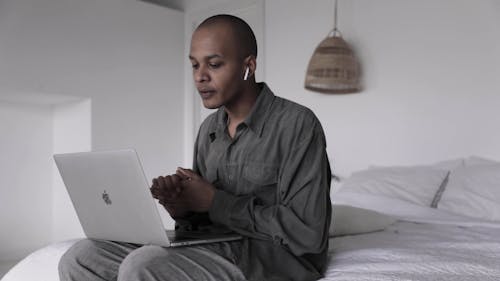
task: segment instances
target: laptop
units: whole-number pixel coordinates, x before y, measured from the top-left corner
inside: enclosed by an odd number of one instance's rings
[[[198,231],[193,233],[187,232],[179,233],[172,230],[166,231],[162,222],[156,205],[136,151],[132,149],[122,150],[60,154],[54,155],[55,161],[71,199],[85,234],[89,238],[116,241],[138,244],[152,244],[167,247],[182,246],[216,242],[237,240],[243,237],[233,233],[225,234],[207,233]]]

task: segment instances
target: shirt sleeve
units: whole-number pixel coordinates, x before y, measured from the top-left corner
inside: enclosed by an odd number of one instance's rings
[[[280,166],[278,185],[279,199],[276,205],[264,205],[253,195],[236,196],[226,191],[217,190],[209,213],[210,219],[214,222],[220,223],[243,235],[258,239],[271,240],[275,243],[285,245],[296,255],[302,255],[308,253],[319,253],[325,250],[328,244],[328,233],[331,215],[331,204],[329,194],[331,175],[326,149],[325,137],[318,121],[314,126],[305,132],[300,132],[301,137],[288,152]]]

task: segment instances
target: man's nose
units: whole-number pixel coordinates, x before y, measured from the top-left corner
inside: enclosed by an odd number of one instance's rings
[[[209,80],[209,76],[207,72],[207,68],[203,66],[199,66],[199,68],[194,71],[194,78],[195,82],[201,83],[199,82],[205,82]]]

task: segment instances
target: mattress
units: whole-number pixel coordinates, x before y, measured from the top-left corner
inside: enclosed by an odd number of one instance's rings
[[[329,257],[328,266],[322,281],[354,280],[358,281],[369,280],[373,281],[384,280],[500,280],[500,223],[484,221],[450,214],[436,209],[398,202],[388,199],[360,198],[358,194],[355,198],[347,198],[344,204],[360,205],[355,201],[372,202],[370,206],[362,206],[397,217],[397,221],[382,231],[362,234],[331,237],[329,241]],[[78,240],[72,240],[53,244],[32,253],[16,265],[3,277],[2,281],[25,281],[29,280],[46,281],[58,281],[57,267],[60,257]]]
[[[414,222],[401,220],[382,231],[366,234],[342,236],[330,239],[330,243],[328,268],[322,281],[332,280],[369,280],[373,281],[380,280],[500,280],[500,228],[490,224],[482,226],[478,225],[471,226],[469,221],[465,226],[459,223],[445,224]],[[73,240],[50,245],[33,253],[20,262],[5,275],[2,281],[22,281],[27,280],[58,281],[57,266],[60,256],[77,240]]]

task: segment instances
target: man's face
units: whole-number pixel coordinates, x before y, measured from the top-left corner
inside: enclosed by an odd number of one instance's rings
[[[226,26],[220,24],[207,27],[203,27],[195,31],[192,37],[189,57],[192,65],[194,82],[199,93],[206,108],[213,109],[218,108],[224,105],[228,106],[237,100],[242,89],[243,85],[243,76],[244,70],[243,61],[239,55],[238,49],[233,39],[232,31]]]

